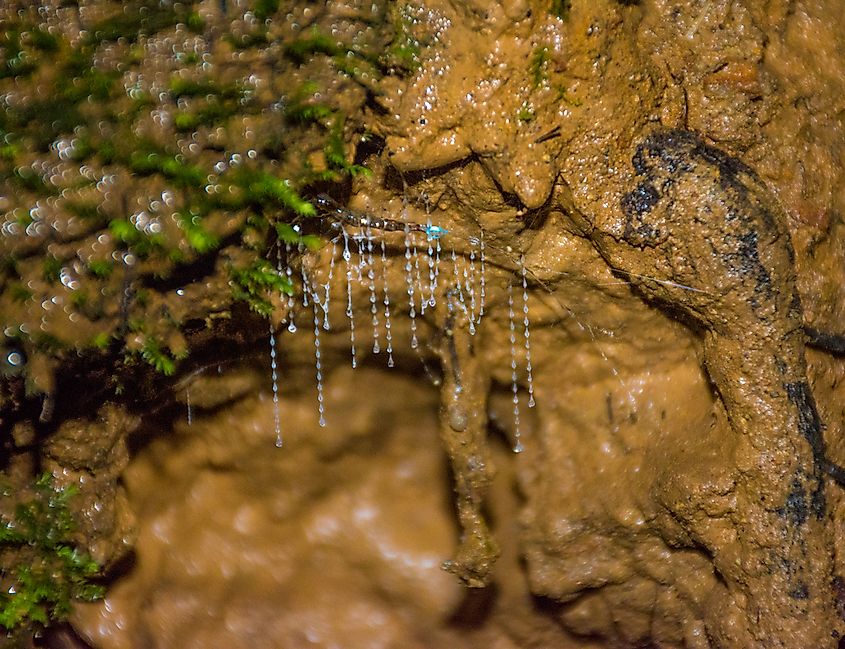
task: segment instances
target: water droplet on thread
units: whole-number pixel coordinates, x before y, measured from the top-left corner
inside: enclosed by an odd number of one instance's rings
[[[426,304],[433,309],[436,305],[436,294],[438,274],[436,271],[435,256],[433,242],[432,238],[428,238],[427,256],[429,272],[429,296]],[[428,221],[428,228],[432,227],[430,219]],[[438,251],[439,249],[439,241],[438,243]]]
[[[355,343],[355,332],[354,317],[352,295],[352,274],[351,255],[349,251],[349,237],[345,229],[341,229],[344,243],[344,250],[343,255],[346,265],[347,304],[346,314],[349,320],[350,332],[351,364],[353,368],[357,368],[357,359]]]
[[[356,271],[356,278],[358,282],[363,283],[364,273],[364,269],[366,268],[367,262],[365,251],[364,235],[361,232],[351,238],[355,242],[358,259],[358,263],[354,266]]]
[[[428,299],[424,296],[425,288],[423,284],[422,276],[419,263],[419,256],[416,243],[412,238],[412,253],[414,264],[414,271],[416,279],[417,291],[419,298],[419,314],[423,316],[428,305]]]
[[[373,243],[373,238],[371,230],[368,226],[366,232],[366,249],[368,260],[368,264],[367,277],[369,285],[371,314],[373,331],[373,354],[380,354],[379,326],[377,296],[374,266]]]
[[[470,253],[468,267],[468,272],[466,276],[467,282],[467,290],[469,294],[470,301],[469,316],[469,330],[472,336],[476,333],[477,312],[476,293],[475,289],[476,279],[476,263],[475,240],[471,239]]]
[[[410,344],[412,349],[416,349],[418,346],[416,322],[416,314],[414,298],[414,283],[411,244],[410,226],[406,225],[405,230],[405,267],[407,287],[407,291],[409,302],[409,316],[411,320],[410,326],[411,330],[411,340]]]
[[[524,261],[524,255],[520,255],[519,264],[521,273],[523,308],[523,316],[524,334],[526,358],[526,368],[528,388],[529,393],[528,406],[535,407],[533,377],[533,373],[531,357],[530,338],[530,328],[528,295],[526,269]]]
[[[485,250],[484,231],[481,229],[479,238],[480,256],[480,295],[479,314],[478,321],[480,321],[484,314],[486,295],[486,279],[485,274],[486,270],[485,263]]]
[[[295,307],[295,298],[292,289],[291,292],[287,297],[287,312],[288,324],[287,328],[290,333],[294,333],[297,329],[295,323],[294,317]],[[285,244],[285,251],[286,264],[285,273],[289,287],[293,287],[293,271],[290,265],[290,260],[292,252],[290,244]],[[277,245],[277,270],[281,273],[281,248]]]
[[[332,249],[328,275],[327,280],[324,286],[324,301],[322,305],[324,314],[323,323],[323,327],[326,331],[330,330],[329,306],[330,302],[330,294],[335,262],[337,251],[337,241],[335,238],[332,242]]]
[[[345,262],[351,262],[351,254],[349,248],[349,236],[345,229],[341,226],[342,237],[344,246],[342,255]]]
[[[520,413],[518,390],[517,362],[516,355],[516,338],[515,315],[513,308],[513,288],[510,282],[508,284],[508,303],[509,335],[511,362],[512,394],[514,422],[514,443],[513,452],[520,453],[523,449],[521,442]]]
[[[271,376],[273,400],[274,426],[274,431],[276,435],[276,447],[281,448],[283,443],[280,420],[279,392],[277,366],[276,337],[274,327],[270,323],[270,334],[269,338],[270,342]]]
[[[309,283],[306,268],[305,261],[303,257],[304,246],[301,242],[298,246],[298,250],[300,257],[300,267],[302,282],[302,295],[303,307],[307,308],[309,305],[308,298],[309,300]]]
[[[387,274],[387,265],[386,250],[383,238],[380,242],[381,248],[381,256],[383,279],[383,296],[385,327],[386,349],[388,356],[387,367],[394,367],[394,363],[392,341],[392,334],[390,314],[390,304]]]
[[[320,317],[316,300],[313,300],[314,328],[314,338],[315,360],[317,399],[318,404],[319,424],[322,428],[326,426],[326,422],[324,416],[324,404],[323,381],[320,342]]]
[[[431,306],[436,306],[436,290],[438,286],[440,270],[441,247],[440,238],[436,239],[435,251],[434,274],[434,288],[432,292],[432,299]]]
[[[451,259],[453,270],[454,281],[458,299],[462,306],[466,305],[464,296],[461,279],[456,253],[454,247],[451,248]]]

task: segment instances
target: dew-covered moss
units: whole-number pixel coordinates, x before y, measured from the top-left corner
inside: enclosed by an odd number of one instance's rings
[[[571,7],[571,0],[551,0],[549,9],[551,13],[559,18],[564,19],[568,18]]]
[[[101,349],[119,352],[114,358],[139,358],[163,373],[177,372],[180,357],[164,343],[188,321],[204,320],[231,307],[218,298],[185,306],[178,297],[192,282],[227,289],[232,301],[244,300],[255,312],[268,316],[282,293],[296,291],[272,266],[278,239],[296,249],[314,244],[286,226],[318,216],[308,196],[368,171],[354,161],[355,144],[366,130],[360,112],[351,120],[349,111],[379,94],[378,81],[388,74],[408,74],[419,67],[422,48],[408,4],[375,3],[360,20],[333,17],[328,7],[312,7],[309,29],[297,31],[281,17],[300,10],[296,2],[258,0],[245,10],[225,3],[208,7],[197,2],[161,3],[156,0],[98,0],[82,11],[72,3],[62,6],[62,16],[34,8],[7,11],[0,39],[0,192],[6,199],[0,252],[8,261],[0,271],[0,319],[7,343],[23,347],[29,360],[47,353],[50,362],[32,367],[57,367],[64,355]],[[48,390],[51,381],[36,372],[27,375],[32,390]],[[320,233],[319,222],[307,230]]]
[[[16,496],[8,485],[1,485],[2,508],[0,512],[0,548],[4,557],[0,593],[0,625],[5,629],[7,640],[21,639],[54,620],[60,620],[69,615],[74,600],[91,601],[103,596],[103,588],[94,581],[100,572],[100,566],[88,555],[80,550],[75,537],[76,527],[71,508],[73,498],[77,493],[74,487],[59,488],[55,485],[51,474],[45,473],[36,480],[31,493],[24,497]]]

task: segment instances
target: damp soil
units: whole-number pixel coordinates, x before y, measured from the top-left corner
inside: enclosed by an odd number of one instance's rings
[[[350,243],[352,264],[344,260],[342,236],[302,255],[295,268],[332,295],[330,311],[296,300],[275,304],[278,406],[274,403],[266,320],[225,304],[222,274],[186,279],[190,300],[161,289],[161,298],[197,326],[180,331],[193,359],[171,381],[144,374],[124,400],[86,398],[87,416],[60,407],[50,426],[18,420],[8,474],[19,477],[41,465],[81,485],[81,530],[95,559],[111,567],[105,600],[77,606],[70,621],[79,640],[99,649],[242,647],[438,648],[443,647],[837,647],[845,630],[844,502],[837,464],[845,462],[842,338],[845,333],[845,160],[845,19],[838,0],[571,2],[453,2],[431,0],[401,4],[421,48],[419,69],[383,79],[377,94],[342,85],[332,90],[370,137],[357,146],[357,161],[373,171],[330,193],[354,215],[444,228],[445,235],[429,239],[383,228]],[[356,3],[336,3],[309,21],[323,28],[355,24]],[[210,30],[234,8],[211,2],[199,6]],[[313,10],[309,3],[273,18],[290,30]],[[80,390],[60,367],[55,389]],[[320,402],[315,385],[315,324],[319,337]],[[100,369],[71,369],[95,385]],[[150,71],[171,54],[150,52]],[[388,340],[383,294],[392,308]],[[351,342],[347,306],[356,322]],[[380,342],[374,354],[373,315]]]

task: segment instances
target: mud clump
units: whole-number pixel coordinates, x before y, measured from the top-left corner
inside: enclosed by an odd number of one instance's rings
[[[808,383],[804,351],[803,313],[794,278],[794,252],[785,228],[786,216],[752,169],[686,131],[656,131],[638,145],[632,160],[639,183],[621,199],[622,225],[603,223],[598,229],[611,235],[592,235],[611,266],[628,275],[645,296],[685,316],[704,329],[703,359],[705,368],[717,388],[736,441],[722,474],[706,477],[730,487],[718,497],[732,501],[730,513],[701,517],[702,507],[689,497],[691,484],[664,487],[671,496],[663,502],[687,533],[713,553],[714,565],[752,615],[758,624],[716,635],[720,644],[752,639],[762,645],[821,644],[830,637],[827,629],[819,629],[819,620],[834,620],[832,537],[827,525],[824,470],[827,463],[818,412]],[[715,610],[710,629],[737,604],[726,599],[725,610]],[[732,527],[734,539],[742,539],[742,547],[723,546]]]
[[[354,647],[391,646],[425,647],[439,645],[443,622],[462,597],[459,586],[439,567],[454,545],[454,528],[448,509],[448,483],[437,441],[436,392],[420,390],[408,379],[373,370],[336,369],[326,386],[329,425],[324,430],[317,427],[311,394],[289,397],[284,404],[285,448],[275,449],[271,403],[266,393],[244,397],[219,412],[196,406],[191,426],[184,421],[175,428],[176,438],[158,440],[142,453],[125,474],[128,490],[142,521],[132,573],[111,590],[103,605],[79,609],[77,621],[95,647],[177,646],[188,647],[231,646],[235,647],[316,645]],[[227,376],[203,379],[218,395],[237,387]],[[266,380],[263,366],[239,370],[237,382],[250,375],[258,385]],[[394,397],[387,401],[360,398],[359,386]],[[168,484],[168,490],[146,491],[155,484]]]

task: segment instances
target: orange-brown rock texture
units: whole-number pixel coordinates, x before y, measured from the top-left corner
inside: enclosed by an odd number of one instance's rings
[[[71,624],[96,649],[198,648],[521,648],[545,647],[835,648],[845,632],[845,511],[843,507],[845,386],[845,17],[840,0],[510,0],[413,0],[397,4],[420,49],[420,68],[382,79],[377,93],[350,87],[347,107],[368,132],[356,159],[371,170],[325,200],[337,223],[317,250],[303,250],[292,268],[307,292],[275,305],[278,411],[273,401],[266,321],[251,317],[226,323],[226,334],[187,336],[201,364],[172,384],[172,394],[129,405],[103,404],[93,425],[74,418],[57,427],[43,454],[57,473],[94,475],[83,518],[97,558],[106,563],[127,550],[102,602],[77,606]],[[361,28],[366,2],[284,3],[275,17],[282,39],[317,30],[340,39]],[[198,8],[212,33],[241,4],[207,1]],[[212,303],[219,287],[210,283],[208,296],[194,286],[197,305]],[[276,414],[284,445],[276,448]]]

